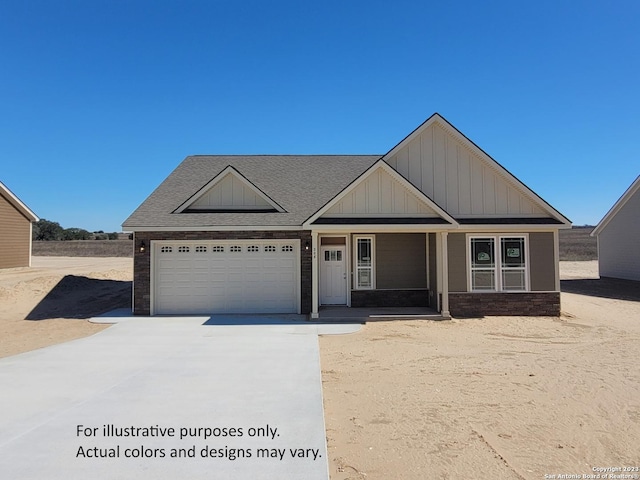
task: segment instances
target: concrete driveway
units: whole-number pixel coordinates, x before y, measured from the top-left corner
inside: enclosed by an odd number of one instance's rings
[[[187,317],[183,318],[127,318],[97,335],[0,360],[0,468],[3,478],[20,479],[193,479],[328,479],[319,354],[317,333],[348,333],[359,329],[359,325],[321,325],[272,317],[223,318]]]

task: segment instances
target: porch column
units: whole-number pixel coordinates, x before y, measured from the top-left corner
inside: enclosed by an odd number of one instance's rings
[[[319,280],[319,271],[318,248],[318,233],[313,231],[312,232],[312,273],[312,305],[311,318],[315,319],[319,318],[318,308],[319,306],[318,296]]]
[[[449,300],[448,295],[449,291],[448,286],[448,232],[445,231],[440,233],[441,237],[441,248],[442,282],[442,294],[441,315],[444,317],[450,317],[449,306]]]

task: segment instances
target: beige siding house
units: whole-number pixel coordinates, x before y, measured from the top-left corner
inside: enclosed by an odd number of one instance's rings
[[[425,307],[444,316],[513,315],[559,315],[560,309],[558,229],[570,228],[571,222],[526,186],[436,112],[387,153],[378,155],[308,155],[188,156],[124,223],[124,229],[135,233],[134,275],[134,313],[146,315],[177,313],[301,313],[315,319],[334,306],[378,308]]]
[[[0,268],[22,267],[31,265],[31,255],[32,223],[38,221],[38,217],[5,186],[0,181]]]
[[[599,273],[601,277],[608,277],[640,281],[640,220],[640,175],[603,218],[593,231],[591,236],[597,236],[598,244]]]

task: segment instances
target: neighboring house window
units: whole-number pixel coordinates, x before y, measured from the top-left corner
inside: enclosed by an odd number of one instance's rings
[[[374,269],[373,246],[373,239],[372,235],[367,237],[355,237],[355,272],[356,276],[355,281],[355,289],[374,289]]]
[[[526,252],[526,236],[475,236],[470,238],[470,283],[472,291],[524,291],[528,290]]]

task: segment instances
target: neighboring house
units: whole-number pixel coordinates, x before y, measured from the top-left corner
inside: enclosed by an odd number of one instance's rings
[[[278,313],[305,313],[316,319],[322,306],[377,307],[421,306],[434,308],[444,316],[493,315],[558,315],[560,311],[558,231],[571,225],[570,221],[524,185],[441,116],[433,115],[385,155],[304,155],[188,156],[123,224],[125,230],[134,232],[134,314]]]
[[[599,273],[601,277],[608,277],[640,281],[640,215],[640,175],[632,184],[603,218],[592,232],[591,236],[597,236],[598,247]]]
[[[0,181],[0,268],[23,267],[31,265],[32,236],[32,223],[39,221],[38,217],[3,184]]]

